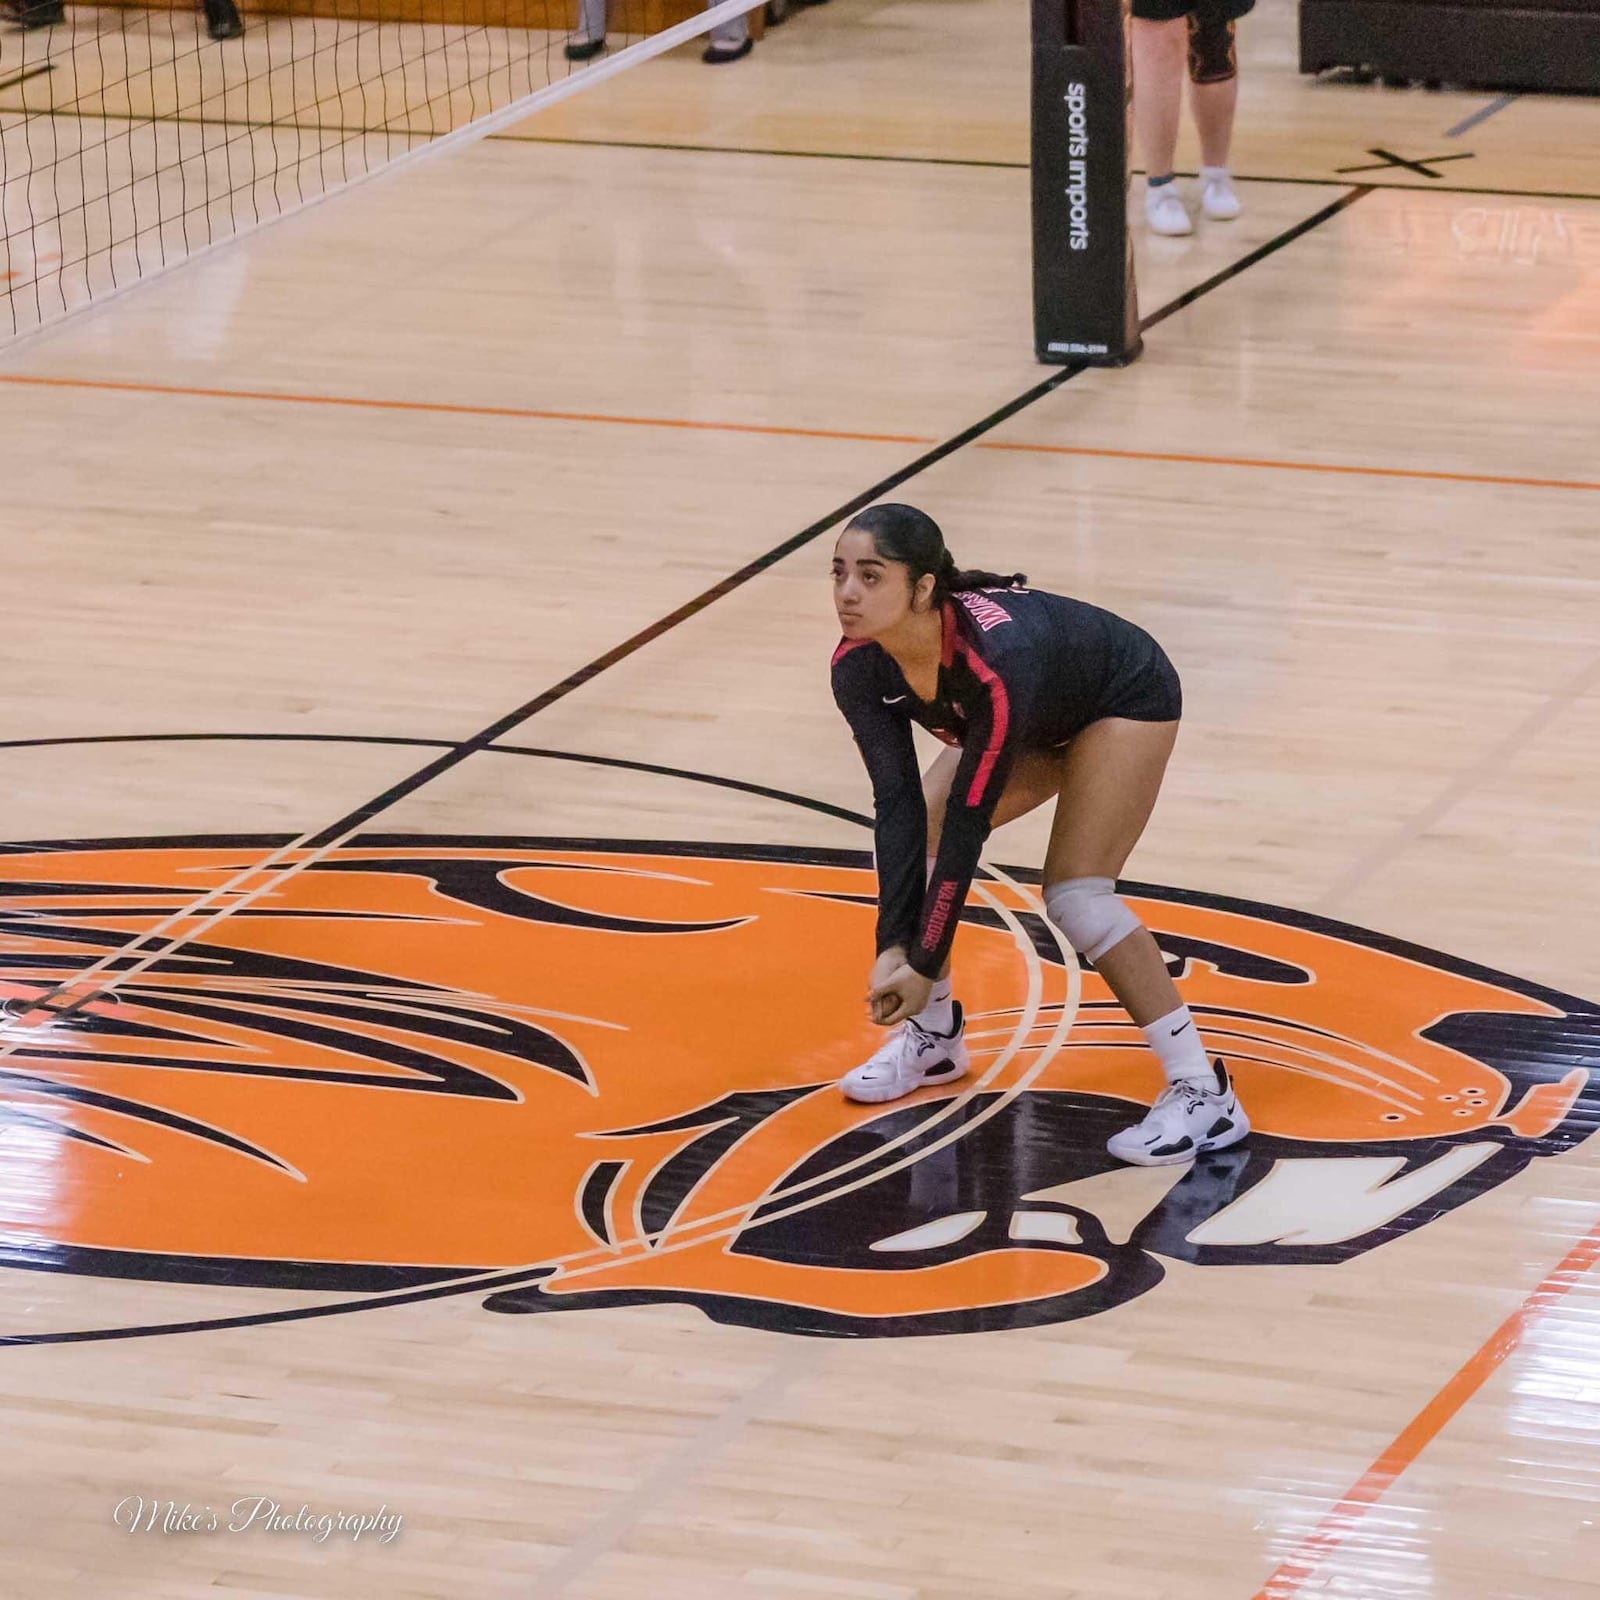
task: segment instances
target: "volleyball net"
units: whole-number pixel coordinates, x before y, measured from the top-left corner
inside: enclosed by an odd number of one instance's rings
[[[610,0],[606,53],[581,62],[567,59],[578,20],[574,0],[264,0],[203,0],[171,6],[63,5],[60,0],[2,0],[0,18],[0,342],[30,332],[396,164],[472,140],[748,12],[750,0],[728,0],[701,10],[695,0]]]

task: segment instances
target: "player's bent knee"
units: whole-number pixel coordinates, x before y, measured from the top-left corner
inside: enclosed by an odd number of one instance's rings
[[[1198,15],[1191,13],[1189,17],[1188,52],[1189,74],[1192,82],[1201,86],[1225,82],[1237,77],[1236,24],[1230,20]]]
[[[1114,879],[1095,877],[1066,880],[1047,885],[1043,896],[1048,917],[1064,934],[1075,951],[1094,962],[1142,926],[1137,916],[1116,896]]]

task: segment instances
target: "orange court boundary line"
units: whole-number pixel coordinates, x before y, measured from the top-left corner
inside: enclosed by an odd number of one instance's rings
[[[752,424],[592,413],[549,409],[475,405],[348,396],[241,390],[17,374],[0,374],[0,383],[180,397],[251,401],[471,417],[570,422],[863,442],[928,445],[938,442],[930,437],[905,434],[838,431],[771,424]]]
[[[200,387],[18,374],[0,374],[0,384],[165,396],[351,408],[419,414],[578,423],[850,442],[928,445],[936,442],[929,436],[610,414],[546,409]],[[1575,480],[1326,462],[999,441],[977,441],[974,449],[1073,457],[1356,476],[1400,480],[1600,492],[1600,481]]]
[[[1600,1258],[1600,1225],[1598,1221],[1512,1313],[1467,1360],[1388,1446],[1300,1546],[1271,1575],[1251,1600],[1292,1600],[1326,1556],[1333,1552],[1368,1512],[1524,1340],[1535,1324],[1577,1285]]]
[[[974,448],[1009,452],[1050,454],[1105,459],[1224,466],[1243,468],[1518,487],[1555,488],[1585,491],[1600,491],[1600,482],[1353,464],[1169,452],[1126,450],[1104,447],[1064,446],[1019,442],[991,441],[975,443]]]

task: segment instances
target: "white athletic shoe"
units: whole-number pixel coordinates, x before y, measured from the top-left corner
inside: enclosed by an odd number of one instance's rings
[[[1233,188],[1229,177],[1225,174],[1205,179],[1201,193],[1201,207],[1207,217],[1214,220],[1234,220],[1241,214],[1242,204]]]
[[[1226,1148],[1241,1141],[1250,1131],[1249,1121],[1237,1101],[1225,1067],[1219,1058],[1215,1063],[1217,1087],[1209,1089],[1199,1080],[1183,1080],[1163,1090],[1142,1122],[1113,1136],[1107,1143],[1108,1152],[1122,1161],[1150,1167],[1186,1163],[1202,1152]]]
[[[1168,183],[1155,188],[1147,188],[1145,198],[1145,211],[1147,223],[1152,232],[1166,236],[1185,236],[1193,233],[1193,222],[1175,183]]]
[[[847,1098],[861,1103],[878,1103],[901,1098],[926,1085],[954,1082],[969,1072],[969,1060],[964,1041],[964,1018],[959,1001],[953,1007],[954,1026],[947,1036],[921,1027],[914,1019],[905,1021],[888,1042],[863,1064],[850,1072],[841,1080],[840,1088]]]

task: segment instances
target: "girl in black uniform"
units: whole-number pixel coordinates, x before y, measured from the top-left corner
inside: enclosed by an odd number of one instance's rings
[[[1162,649],[1145,631],[1098,607],[1024,587],[1025,578],[958,570],[933,519],[910,506],[883,504],[859,513],[840,536],[833,559],[834,600],[843,635],[832,663],[833,692],[866,762],[873,788],[880,914],[868,998],[875,1022],[898,1030],[885,1046],[842,1081],[846,1096],[866,1103],[896,1099],[926,1084],[952,1082],[969,1070],[961,1008],[950,996],[949,951],[981,850],[991,828],[1059,798],[1043,869],[1046,914],[1102,976],[1158,1054],[1170,1084],[1141,1123],[1108,1142],[1114,1156],[1144,1165],[1174,1164],[1242,1140],[1249,1128],[1221,1060],[1211,1061],[1151,935],[1115,893],[1115,881],[1151,813],[1182,714],[1178,677]],[[919,775],[911,729],[915,721],[950,747]]]

